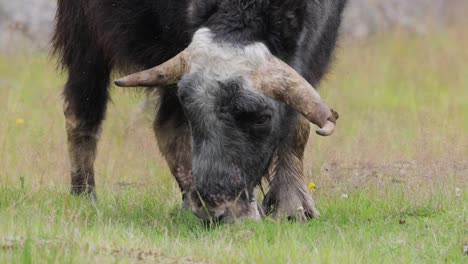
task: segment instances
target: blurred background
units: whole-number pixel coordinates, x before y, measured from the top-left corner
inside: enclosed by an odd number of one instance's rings
[[[152,112],[143,107],[145,94],[113,87],[95,165],[97,191],[100,203],[96,206],[69,196],[70,175],[61,94],[67,75],[56,68],[56,59],[49,55],[49,39],[52,33],[56,0],[0,0],[0,263],[28,263],[43,259],[49,262],[106,263],[107,253],[112,251],[112,262],[126,262],[123,256],[135,248],[150,252],[160,252],[164,262],[179,263],[178,258],[164,258],[175,255],[190,263],[216,256],[215,262],[274,262],[299,263],[314,260],[330,263],[354,262],[363,263],[468,263],[461,250],[468,248],[468,8],[468,0],[350,0],[342,26],[342,36],[335,54],[335,60],[319,91],[326,102],[341,114],[334,136],[324,138],[311,133],[304,160],[304,171],[307,183],[316,183],[312,193],[323,216],[309,225],[273,225],[268,220],[259,225],[221,228],[208,233],[199,224],[180,214],[180,192],[160,154],[151,129]]]
[[[462,0],[349,0],[342,29],[345,38],[364,39],[376,33],[396,28],[400,28],[421,34],[429,34],[434,26],[442,27],[448,26],[461,18],[466,17],[468,1]],[[46,49],[49,43],[49,39],[52,32],[56,1],[52,0],[0,0],[0,48],[10,50],[20,48]]]

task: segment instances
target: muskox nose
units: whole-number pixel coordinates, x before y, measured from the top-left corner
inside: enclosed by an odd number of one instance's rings
[[[226,211],[228,211],[224,208],[220,208],[210,209],[208,207],[204,206],[199,206],[201,207],[196,206],[192,206],[192,210],[195,215],[199,218],[205,221],[222,222],[226,221]]]
[[[199,218],[205,221],[214,222],[229,223],[237,221],[242,219],[261,220],[262,213],[257,201],[253,199],[249,200],[240,200],[238,199],[233,201],[227,200],[222,200],[222,202],[214,203],[210,203],[209,200],[198,199],[191,195],[191,205],[193,213]]]
[[[198,217],[203,220],[211,220],[221,218],[224,216],[226,209],[225,207],[220,205],[225,204],[223,196],[219,195],[216,196],[212,195],[204,195],[200,192],[196,190],[192,190],[189,194],[189,199],[192,210],[194,214]]]

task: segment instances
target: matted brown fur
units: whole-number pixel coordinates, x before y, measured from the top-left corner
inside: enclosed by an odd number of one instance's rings
[[[70,109],[67,104],[64,104],[64,112],[66,121],[67,143],[70,160],[71,180],[71,192],[75,194],[80,194],[84,193],[91,194],[94,200],[96,197],[95,190],[94,167],[94,162],[96,158],[97,150],[97,145],[101,132],[101,128],[99,127],[94,129],[82,128],[82,125]]]
[[[263,202],[263,206],[267,214],[273,213],[275,218],[281,219],[287,216],[302,220],[320,216],[319,211],[315,208],[315,203],[307,187],[303,170],[303,165],[304,151],[308,141],[310,133],[310,125],[309,121],[301,116],[297,115],[297,121],[291,136],[281,145],[272,161],[267,177],[269,177],[270,188]]]
[[[190,131],[188,125],[177,126],[177,120],[171,120],[160,125],[157,119],[154,122],[153,128],[159,148],[167,163],[172,174],[175,178],[182,193],[184,207],[188,206],[186,198],[187,193],[190,189],[192,182],[192,171],[191,142]]]

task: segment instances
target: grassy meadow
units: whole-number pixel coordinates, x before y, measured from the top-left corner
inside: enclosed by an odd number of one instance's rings
[[[276,222],[268,218],[258,223],[246,222],[215,227],[205,227],[191,214],[181,210],[179,191],[160,155],[153,137],[148,118],[135,118],[134,111],[143,95],[114,88],[96,163],[98,202],[95,206],[85,199],[68,195],[69,179],[61,90],[66,77],[55,70],[55,61],[44,54],[0,52],[0,263],[105,263],[109,262],[218,263],[467,263],[468,257],[462,250],[468,243],[468,37],[464,30],[451,29],[427,35],[411,35],[401,32],[376,36],[363,43],[342,42],[336,56],[336,62],[320,90],[327,103],[341,114],[338,129],[333,136],[326,138],[311,135],[305,162],[305,172],[309,180],[317,185],[314,194],[321,217],[306,223]]]

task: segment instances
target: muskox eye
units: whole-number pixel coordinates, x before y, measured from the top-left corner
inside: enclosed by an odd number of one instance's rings
[[[234,81],[230,83],[229,86],[233,93],[234,91],[234,93],[237,92],[241,89],[241,84],[238,82]]]
[[[255,120],[255,124],[258,125],[263,125],[269,122],[271,118],[271,116],[265,114],[260,116]]]

